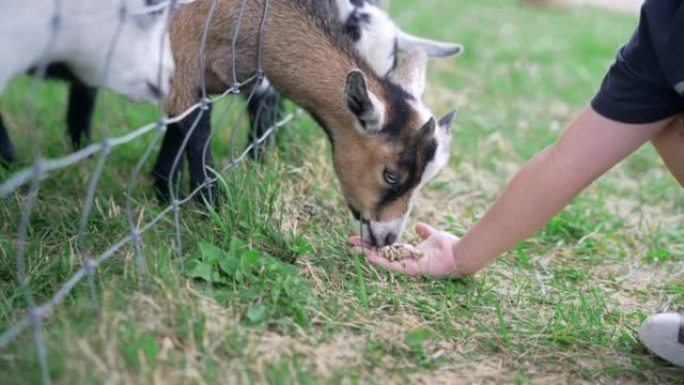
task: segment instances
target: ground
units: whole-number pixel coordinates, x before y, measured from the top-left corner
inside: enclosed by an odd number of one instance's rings
[[[633,13],[633,14],[637,13],[644,2],[644,0],[522,0],[531,3],[545,3],[554,5],[573,6],[582,6],[587,5],[595,7],[603,8],[615,11]]]
[[[357,228],[339,194],[324,134],[305,116],[284,128],[262,165],[247,162],[224,176],[228,200],[214,212],[199,204],[186,205],[179,218],[183,248],[178,256],[172,216],[143,234],[142,249],[149,272],[148,290],[141,287],[133,248],[127,246],[100,267],[95,278],[100,313],[94,314],[85,280],[42,322],[51,377],[56,384],[248,384],[252,383],[303,384],[682,384],[683,372],[648,354],[637,340],[637,329],[646,316],[659,311],[684,311],[684,193],[648,145],[589,188],[543,230],[476,275],[462,280],[409,279],[377,269],[349,250],[345,238]],[[431,62],[426,102],[439,116],[457,105],[460,109],[449,166],[424,190],[412,214],[412,221],[421,220],[462,235],[483,213],[518,167],[556,138],[564,125],[589,101],[620,44],[628,38],[636,24],[636,13],[616,14],[591,8],[552,9],[521,6],[514,0],[394,0],[391,9],[398,23],[413,32],[465,44],[466,52],[459,59]],[[88,179],[97,163],[97,157],[53,174],[43,182],[29,231],[28,266],[31,290],[38,302],[45,301],[78,269],[85,257],[99,255],[127,231],[125,188],[138,159],[154,138],[152,133],[115,150],[106,163],[83,245],[76,237]],[[1,104],[24,165],[30,163],[33,142],[27,133],[34,115],[38,121],[41,149],[48,158],[68,154],[62,119],[66,88],[59,84],[42,85],[33,104],[31,79],[21,77],[2,95]],[[25,189],[0,203],[0,333],[26,315],[26,305],[17,284],[13,240]],[[157,119],[155,106],[135,106],[109,94],[98,103],[96,139],[108,132],[117,136]],[[0,377],[3,384],[40,383],[36,351],[28,330],[0,354]],[[238,115],[215,113],[214,152],[224,166],[243,144],[229,145]],[[163,209],[150,192],[149,180],[143,172],[133,191],[133,221],[144,225]],[[0,171],[2,181],[22,166]]]
[[[576,4],[581,5],[591,5],[624,12],[628,12],[637,13],[644,2],[644,0],[573,0]]]

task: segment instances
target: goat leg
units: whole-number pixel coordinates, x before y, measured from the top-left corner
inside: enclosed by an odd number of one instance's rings
[[[75,78],[71,80],[69,96],[69,101],[67,115],[67,126],[72,146],[74,150],[78,150],[90,142],[91,138],[92,115],[94,110],[97,93],[97,89],[86,85]]]
[[[250,128],[248,138],[248,146],[253,145],[249,151],[248,154],[251,159],[259,159],[263,154],[266,143],[257,144],[256,141],[262,137],[268,129],[275,125],[282,116],[283,109],[281,96],[272,87],[259,85],[247,103],[247,107],[250,117]]]
[[[4,123],[1,114],[0,117],[0,163],[8,165],[14,163],[15,159],[15,152],[13,144]]]
[[[158,199],[163,202],[168,202],[171,196],[170,188],[177,190],[179,181],[180,171],[183,167],[183,156],[181,156],[178,163],[174,169],[173,164],[179,151],[180,153],[184,137],[183,130],[181,123],[173,123],[168,125],[162,143],[152,174],[156,194]]]
[[[190,134],[185,151],[187,155],[191,192],[203,185],[199,199],[204,199],[212,204],[216,202],[216,183],[208,181],[215,176],[210,169],[213,164],[213,160],[209,141],[211,138],[211,106],[210,103],[205,111],[199,110],[192,114],[187,119],[183,121],[186,135]],[[197,127],[191,127],[195,123]]]

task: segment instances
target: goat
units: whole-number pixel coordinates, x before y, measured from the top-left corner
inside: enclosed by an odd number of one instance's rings
[[[378,75],[355,51],[349,42],[335,34],[307,8],[293,0],[217,0],[212,22],[208,27],[205,51],[205,68],[200,68],[197,58],[211,1],[196,2],[179,10],[171,27],[171,41],[178,69],[168,103],[168,111],[173,117],[201,100],[201,72],[205,73],[207,93],[222,93],[233,85],[233,70],[240,82],[251,78],[256,74],[259,57],[273,87],[310,113],[325,131],[332,145],[334,166],[344,196],[354,216],[362,222],[363,233],[374,245],[383,246],[394,243],[403,231],[415,193],[447,163],[454,111],[437,121],[420,99],[424,90],[427,55],[422,49],[412,50],[389,80]],[[209,182],[212,157],[208,148],[211,105],[204,109],[196,110],[178,123],[169,125],[153,173],[158,191],[167,195],[178,182],[179,168],[174,169],[173,160],[186,140],[191,188],[196,189],[206,183],[205,197],[213,197],[215,186]],[[231,32],[236,29],[242,11],[241,26],[233,53]],[[260,26],[267,4],[268,10],[262,35]]]
[[[443,58],[457,55],[463,51],[463,47],[459,44],[440,42],[414,36],[399,29],[384,9],[375,0],[297,0],[313,11],[314,15],[322,19],[327,27],[351,40],[354,47],[376,73],[389,76],[396,67],[398,52],[406,53],[415,48],[423,48],[430,57]],[[261,137],[274,123],[281,114],[281,102],[276,90],[270,84],[265,77],[254,91],[252,96],[248,101],[252,129],[249,133],[249,142],[253,143],[250,153],[251,158],[256,158],[262,149],[256,145],[255,140]]]
[[[48,73],[78,81],[77,87],[82,86],[88,90],[79,90],[74,99],[93,91],[89,87],[105,87],[136,101],[158,101],[168,94],[174,67],[164,11],[151,12],[153,6],[159,6],[160,0],[127,0],[121,3],[108,0],[75,0],[59,2],[61,8],[55,9],[55,0],[9,0],[3,3],[3,11],[0,15],[0,51],[4,54],[0,66],[0,94],[4,91],[9,80],[33,68],[38,68],[45,63],[61,63],[61,66],[52,67]],[[14,149],[0,117],[0,158],[9,163],[14,160]],[[129,12],[122,21],[121,17],[122,4],[126,4]],[[61,20],[55,31],[50,27]],[[73,124],[82,123],[80,119],[74,118]],[[60,18],[54,19],[56,11],[60,13]],[[69,130],[75,134],[77,130],[72,126]]]
[[[442,58],[453,56],[462,52],[463,48],[460,44],[441,42],[414,36],[398,28],[386,12],[377,5],[377,1],[369,0],[335,0],[339,22],[343,25],[343,31],[353,42],[356,49],[368,62],[377,73],[387,76],[395,69],[397,61],[397,51],[406,53],[415,48],[422,48],[429,57]]]
[[[330,28],[352,40],[356,49],[377,73],[389,75],[396,67],[398,52],[406,52],[415,47],[423,47],[430,57],[447,57],[459,54],[462,50],[462,45],[434,41],[413,36],[398,28],[376,1],[368,0],[297,0],[306,6]],[[90,123],[97,93],[95,88],[89,87],[72,75],[64,65],[56,64],[48,67],[47,77],[63,79],[70,83],[69,99],[67,117],[67,127],[73,149],[79,149],[84,142],[89,142],[91,135]],[[246,101],[251,123],[248,140],[252,145],[248,155],[253,158],[257,158],[262,146],[255,143],[278,119],[282,112],[281,98],[265,77]],[[3,125],[0,118],[0,130]]]
[[[58,79],[66,81],[70,84],[68,104],[68,108],[66,116],[67,128],[71,143],[74,150],[80,149],[84,143],[90,140],[91,134],[92,115],[94,111],[96,96],[98,92],[97,88],[88,85],[81,81],[67,65],[63,63],[53,63],[48,65],[44,76],[49,79]],[[0,116],[0,159],[9,164],[13,162],[13,146],[2,120],[2,116]],[[28,73],[36,72],[33,70]],[[83,137],[85,134],[85,142]]]

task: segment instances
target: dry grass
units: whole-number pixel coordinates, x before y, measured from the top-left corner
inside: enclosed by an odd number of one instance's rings
[[[264,165],[242,168],[229,176],[233,201],[209,219],[201,206],[193,206],[183,216],[184,256],[175,256],[173,227],[166,222],[145,236],[144,249],[153,279],[151,291],[140,291],[131,250],[126,250],[97,274],[100,316],[92,315],[87,290],[80,286],[45,322],[52,377],[56,383],[157,384],[648,384],[679,384],[684,373],[650,356],[636,340],[636,330],[647,315],[663,310],[684,311],[684,209],[682,192],[649,147],[603,177],[538,234],[475,276],[461,281],[414,279],[387,274],[349,252],[345,239],[356,229],[340,196],[323,134],[306,118],[287,128]],[[445,39],[456,36],[466,45],[467,54],[457,60],[432,62],[427,102],[438,114],[460,105],[451,163],[423,192],[416,203],[409,227],[419,220],[461,235],[479,218],[515,171],[532,155],[550,143],[590,97],[618,45],[632,30],[634,18],[582,9],[564,12],[517,7],[517,1],[450,2],[429,0],[420,4],[394,1],[393,14],[413,31]],[[74,246],[73,233],[91,163],[46,185],[32,222],[31,285],[41,299],[53,293],[83,259]],[[145,143],[139,143],[112,159],[98,197],[91,227],[94,253],[128,228],[121,216],[123,198],[119,188]],[[202,242],[227,251],[237,237],[269,264],[244,269],[244,280],[215,269],[228,284],[189,278],[191,269],[202,256]],[[18,214],[17,201],[0,206],[0,330],[23,315],[25,307],[14,283],[14,267],[9,240]],[[0,377],[12,384],[40,382],[29,334],[0,354]],[[39,112],[45,126],[61,127],[62,87],[56,102],[46,95]],[[155,118],[122,102],[108,105],[121,113],[123,129]],[[3,100],[15,126],[22,123],[23,108],[13,107],[26,84],[18,82]],[[141,217],[153,215],[160,207],[146,197],[144,186],[136,193]],[[217,152],[226,158],[228,131],[218,131]],[[59,144],[62,133],[57,127],[48,137]],[[274,194],[273,208],[265,203]],[[409,230],[404,239],[416,240]]]

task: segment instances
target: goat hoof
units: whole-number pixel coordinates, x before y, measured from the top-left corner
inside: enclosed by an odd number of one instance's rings
[[[265,145],[263,144],[255,144],[254,146],[250,148],[248,152],[248,156],[251,160],[256,161],[262,161],[264,157],[265,149]]]
[[[215,182],[204,182],[205,186],[201,188],[199,192],[196,196],[196,200],[200,203],[205,203],[210,205],[216,207],[221,203],[222,199],[221,195],[217,186]],[[199,187],[199,184],[192,188],[193,191]]]
[[[166,204],[172,202],[172,195],[169,186],[168,181],[153,174],[154,181],[153,186],[156,198],[157,198],[158,202]],[[181,200],[185,198],[183,194],[179,192],[175,194],[177,200]]]
[[[12,157],[10,157],[0,156],[0,166],[5,167],[3,168],[8,168],[14,164],[15,163],[15,159]]]
[[[86,139],[80,138],[71,138],[71,146],[73,151],[76,152],[91,144],[91,142],[90,138],[84,138]]]
[[[12,165],[16,162],[16,158],[14,153],[14,149],[11,147],[4,146],[4,144],[0,142],[0,165],[6,167],[8,167]]]

